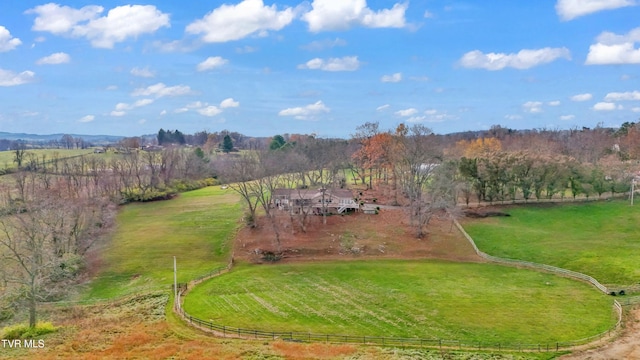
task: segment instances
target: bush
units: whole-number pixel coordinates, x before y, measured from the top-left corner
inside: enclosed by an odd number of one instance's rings
[[[139,189],[133,189],[135,190],[126,191],[122,193],[123,200],[125,203],[132,202],[144,202],[162,200],[167,200],[171,198],[175,195],[174,192],[163,190],[154,189],[146,191],[143,191]]]
[[[7,327],[2,330],[1,338],[9,340],[22,339],[29,339],[50,333],[57,331],[57,327],[53,326],[53,324],[49,322],[45,322],[41,323],[37,323],[36,327],[32,328],[25,324],[19,324]]]

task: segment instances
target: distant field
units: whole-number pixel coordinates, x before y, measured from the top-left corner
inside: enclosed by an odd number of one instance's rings
[[[211,187],[181,194],[174,200],[140,204],[130,204],[123,207],[119,213],[117,220],[117,230],[107,249],[101,250],[103,266],[84,297],[91,298],[108,298],[150,289],[166,288],[168,291],[173,281],[173,256],[177,256],[178,270],[178,281],[186,282],[227,263],[232,248],[231,244],[242,213],[238,196],[230,190],[223,190],[218,187]]]
[[[503,210],[511,215],[510,217],[491,218],[464,221],[464,228],[473,238],[479,248],[490,255],[547,264],[580,272],[594,277],[604,284],[624,286],[640,284],[640,205],[631,206],[626,201],[601,201],[588,203],[539,206],[535,205],[510,207]]]
[[[60,158],[65,158],[94,153],[92,149],[28,149],[25,153],[25,163],[28,158],[28,154],[34,154],[41,162],[43,154],[47,160],[51,160],[56,155]],[[15,152],[11,151],[0,151],[0,169],[14,168],[18,165],[14,162],[15,156]]]
[[[232,272],[210,280],[193,289],[185,299],[184,308],[190,315],[224,325],[253,329],[354,335],[415,337],[488,342],[535,343],[576,340],[602,332],[615,324],[612,308],[612,299],[602,295],[586,284],[544,273],[487,264],[456,263],[436,261],[394,261],[363,261],[252,266],[244,265],[236,266]]]

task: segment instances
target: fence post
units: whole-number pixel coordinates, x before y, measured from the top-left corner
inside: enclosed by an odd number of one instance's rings
[[[226,337],[226,326],[223,325],[223,337]]]
[[[559,350],[559,343],[556,343],[556,352],[560,351]]]

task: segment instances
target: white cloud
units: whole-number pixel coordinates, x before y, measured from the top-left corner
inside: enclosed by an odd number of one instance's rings
[[[611,102],[598,102],[593,106],[593,110],[598,111],[609,111],[618,110],[622,109],[622,106]]]
[[[123,116],[125,115],[127,110],[130,110],[135,108],[142,107],[152,104],[155,101],[152,99],[141,99],[136,101],[136,102],[132,104],[124,103],[120,103],[116,104],[115,109],[115,110],[110,113],[111,115],[116,117]]]
[[[300,120],[307,120],[314,119],[318,115],[325,113],[329,113],[330,109],[321,101],[317,101],[316,103],[312,104],[302,107],[288,108],[280,111],[278,115],[281,116],[292,116]]]
[[[5,26],[0,26],[0,52],[5,52],[10,51],[14,49],[22,43],[20,39],[14,37],[10,34],[9,30],[4,27]]]
[[[129,110],[133,107],[129,104],[125,103],[117,103],[115,107],[115,111],[118,111]]]
[[[380,106],[376,108],[376,111],[382,111],[387,109],[391,107],[390,106],[389,104],[385,104],[385,105]]]
[[[104,11],[104,7],[93,5],[86,6],[80,9],[75,9],[67,6],[63,6],[53,3],[37,6],[24,12],[27,14],[36,14],[37,16],[32,27],[33,31],[45,31],[57,35],[62,35],[71,32],[76,25],[81,22],[86,22],[95,19],[98,15]]]
[[[238,47],[235,49],[236,53],[241,54],[245,54],[252,53],[258,51],[258,48],[245,45],[246,46]]]
[[[522,105],[524,109],[525,112],[534,113],[539,113],[543,111],[542,108],[543,103],[538,101],[528,101]]]
[[[211,70],[222,66],[228,63],[228,60],[218,56],[214,57],[209,57],[204,61],[198,64],[197,66],[197,70],[202,72],[203,71]]]
[[[608,102],[619,101],[640,101],[640,91],[634,91],[632,92],[615,92],[609,93],[605,96],[604,100]]]
[[[269,6],[265,6],[262,0],[245,0],[236,5],[231,5],[225,4],[215,9],[202,18],[193,22],[186,27],[186,32],[190,34],[198,35],[202,34],[202,41],[210,43],[226,42],[241,39],[253,34],[260,36],[266,36],[268,31],[276,31],[280,30],[291,23],[294,18],[294,12],[290,7],[278,12],[276,5]]]
[[[552,62],[561,58],[571,60],[571,56],[570,51],[566,48],[547,48],[538,49],[524,49],[516,53],[507,54],[503,53],[491,53],[485,54],[479,50],[475,50],[467,53],[460,59],[460,63],[463,67],[470,68],[479,68],[493,71],[497,70],[501,70],[507,67],[518,69],[526,69]]]
[[[640,49],[636,49],[633,43],[618,44],[608,45],[599,43],[590,46],[589,52],[586,59],[585,64],[590,65],[622,64],[640,64]]]
[[[160,116],[164,116],[168,113],[167,112],[166,110],[162,110],[160,113]]]
[[[635,107],[630,110],[636,113],[640,113],[640,107]]]
[[[508,114],[510,115],[505,115],[505,119],[508,120],[513,120],[511,121],[520,120],[523,118],[521,115],[512,114]]]
[[[222,110],[215,106],[210,105],[203,108],[197,110],[201,115],[211,117],[215,116],[221,113],[223,111]]]
[[[307,22],[311,32],[346,30],[354,26],[362,26],[372,28],[401,28],[406,26],[405,13],[409,3],[397,3],[390,9],[384,9],[375,11],[367,7],[366,0],[343,0],[339,1],[331,0],[314,0],[311,5],[312,10],[303,15],[302,19]]]
[[[433,18],[436,16],[433,13],[427,10],[426,10],[423,16],[425,18]]]
[[[593,97],[593,95],[589,93],[586,93],[582,94],[578,94],[571,97],[571,100],[575,102],[582,102],[591,100]]]
[[[20,85],[32,82],[35,80],[35,73],[31,71],[24,71],[20,73],[17,73],[7,70],[0,69],[0,86],[7,87]]]
[[[220,103],[220,107],[223,109],[228,108],[237,107],[241,104],[237,101],[236,101],[232,98],[227,98]]]
[[[412,123],[436,123],[443,122],[447,120],[451,120],[457,118],[445,112],[441,112],[436,109],[428,109],[423,112],[425,115],[414,116],[410,116],[407,120],[407,122]],[[411,108],[406,110],[412,110]]]
[[[554,100],[556,101],[552,101],[548,102],[548,105],[551,106],[558,106],[562,103],[558,100]]]
[[[636,47],[636,43],[640,42],[640,27],[632,30],[626,34],[622,35],[618,35],[610,32],[603,32],[597,38],[595,44],[591,45],[586,59],[585,64],[590,65],[619,64],[640,64],[640,49]]]
[[[147,78],[151,78],[155,77],[155,73],[148,68],[149,67],[141,68],[135,67],[129,72],[134,76]]]
[[[58,52],[42,58],[38,60],[37,60],[36,64],[40,65],[49,64],[53,65],[54,64],[61,64],[68,63],[71,61],[71,57],[67,54],[63,52]]]
[[[118,86],[114,85],[110,85],[106,87],[105,90],[110,91],[114,91],[118,89]]]
[[[109,10],[106,16],[98,17],[104,11],[104,7],[92,5],[77,9],[52,3],[48,3],[26,11],[27,14],[37,14],[32,30],[49,32],[58,35],[66,35],[74,37],[83,37],[89,40],[94,47],[103,48],[113,48],[115,43],[122,42],[130,38],[136,38],[143,34],[152,33],[163,27],[170,27],[169,15],[161,12],[153,5],[129,5],[119,6]]]
[[[152,99],[142,99],[137,101],[132,105],[135,107],[141,107],[149,105],[153,103],[155,101]]]
[[[387,82],[396,83],[402,81],[402,73],[395,73],[391,75],[386,75],[382,76],[381,81],[386,83]]]
[[[200,115],[212,117],[217,115],[223,112],[223,110],[227,108],[237,107],[241,104],[232,98],[228,98],[221,101],[220,106],[210,105],[207,102],[197,101],[189,103],[184,107],[174,110],[174,113],[182,113],[187,112],[191,110],[196,110]]]
[[[418,110],[414,108],[410,108],[401,110],[395,112],[396,115],[404,117],[409,117],[414,115],[418,113]]]
[[[78,120],[80,121],[79,122],[85,123],[94,121],[95,117],[94,115],[87,115]]]
[[[562,115],[561,117],[560,115],[560,120],[565,121],[569,121],[575,119],[575,115]]]
[[[301,47],[303,49],[310,51],[321,51],[327,49],[333,48],[337,46],[345,46],[348,44],[344,39],[337,38],[333,40],[328,40],[314,41],[308,44]]]
[[[190,52],[195,50],[200,46],[195,42],[190,42],[186,40],[174,40],[169,42],[155,41],[152,42],[152,47],[157,49],[161,52],[165,53],[182,52]]]
[[[556,11],[562,20],[568,21],[576,18],[582,16],[605,10],[608,10],[637,5],[636,0],[559,0],[556,4]]]
[[[329,71],[353,71],[358,70],[361,64],[356,56],[348,56],[341,58],[331,58],[327,59],[315,58],[311,60],[304,64],[298,65],[298,69],[307,69]]]
[[[158,98],[166,96],[177,96],[190,94],[192,92],[190,87],[185,85],[180,85],[168,87],[163,83],[157,83],[159,84],[152,85],[146,88],[139,88],[134,90],[131,95],[134,96],[154,96]]]
[[[200,101],[196,101],[190,103],[185,106],[188,109],[196,109],[201,108],[208,105],[207,103],[204,103]]]

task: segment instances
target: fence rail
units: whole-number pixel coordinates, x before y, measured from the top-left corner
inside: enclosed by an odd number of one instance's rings
[[[204,330],[212,332],[218,336],[251,339],[268,339],[310,343],[315,342],[370,345],[378,346],[401,347],[440,348],[465,350],[518,351],[557,352],[563,350],[567,350],[609,337],[616,332],[621,325],[622,319],[622,304],[614,300],[613,310],[617,313],[617,320],[615,326],[601,333],[585,338],[573,341],[546,343],[531,343],[469,342],[454,340],[392,337],[341,335],[331,334],[316,334],[308,332],[278,331],[270,331],[254,329],[247,329],[217,324],[211,321],[206,321],[190,315],[182,308],[181,301],[183,295],[188,291],[188,284],[182,283],[178,285],[178,297],[174,304],[174,309],[179,316],[190,324]],[[208,274],[191,283],[192,285],[212,277],[218,276],[230,270],[233,265],[233,257],[227,266],[215,269]],[[640,304],[640,297],[627,299],[631,300],[636,299]]]
[[[620,325],[622,309],[618,302],[614,300],[614,307],[618,315],[618,323],[612,328],[599,334],[586,338],[574,341],[546,343],[517,343],[485,342],[469,342],[453,340],[393,337],[317,334],[308,332],[278,331],[270,331],[232,327],[218,324],[191,316],[180,307],[176,310],[187,322],[201,329],[213,332],[220,336],[225,337],[252,339],[263,339],[310,343],[316,342],[397,347],[440,348],[464,350],[516,351],[557,352],[563,350],[569,350],[577,346],[584,345],[611,336]]]
[[[549,265],[517,260],[502,258],[487,254],[479,250],[475,242],[471,237],[464,229],[457,220],[453,219],[455,225],[472,246],[477,255],[487,260],[494,262],[513,266],[517,266],[542,270],[573,278],[588,282],[606,294],[616,295],[619,294],[624,294],[623,289],[619,288],[610,288],[605,286],[591,276],[570,270],[564,269]],[[630,290],[636,290],[638,286],[633,286],[626,289]]]

